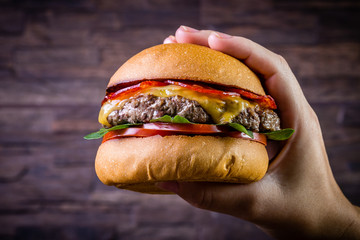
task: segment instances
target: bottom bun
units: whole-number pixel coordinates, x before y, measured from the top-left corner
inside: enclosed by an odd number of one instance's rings
[[[101,144],[98,150],[95,163],[95,168],[97,175],[102,182],[107,185],[113,185],[119,188],[146,193],[168,193],[163,190],[156,187],[155,182],[172,181],[192,181],[215,182],[242,183],[249,183],[259,180],[265,175],[268,165],[268,157],[266,149],[264,145],[256,142],[239,138],[206,136],[167,136],[163,137],[157,136],[142,138],[126,138],[111,140],[105,142]]]

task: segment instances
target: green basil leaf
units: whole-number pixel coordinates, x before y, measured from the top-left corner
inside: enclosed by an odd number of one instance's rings
[[[99,131],[91,133],[85,136],[84,135],[84,139],[89,140],[102,138],[105,134],[109,132],[114,130],[118,130],[127,128],[131,126],[137,125],[141,125],[139,124],[123,124],[121,125],[117,125],[113,127],[109,128],[101,128]]]
[[[264,133],[267,137],[268,139],[280,141],[289,139],[291,137],[295,130],[290,128],[286,128],[286,129]]]
[[[251,137],[252,138],[254,138],[253,133],[252,131],[246,129],[243,125],[236,123],[228,123],[229,126],[237,130],[238,131],[242,132]]]
[[[83,137],[84,139],[89,140],[98,139],[102,137],[105,133],[103,133],[100,129],[99,131],[91,133]]]
[[[150,120],[150,122],[159,122],[176,123],[191,123],[190,121],[185,118],[178,115],[176,115],[173,119],[172,117],[168,115],[165,115],[159,118]]]
[[[171,123],[191,123],[189,120],[184,117],[182,117],[178,115],[177,115],[173,118],[173,122]]]
[[[151,119],[150,122],[164,122],[171,123],[172,121],[172,120],[171,116],[167,115],[165,115],[161,117],[156,119]]]

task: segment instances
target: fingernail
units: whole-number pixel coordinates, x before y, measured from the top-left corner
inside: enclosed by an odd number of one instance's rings
[[[165,45],[167,43],[176,43],[176,38],[173,36],[171,35],[165,39],[164,41]]]
[[[228,39],[232,37],[231,35],[223,33],[217,32],[213,32],[213,33],[217,38],[224,39]]]
[[[175,36],[171,35],[168,37],[170,41],[175,42],[176,42],[176,40]]]
[[[185,32],[190,32],[191,33],[196,32],[200,31],[199,30],[186,26],[182,25],[181,27],[180,25],[180,29]]]
[[[179,189],[179,186],[177,182],[159,182],[154,184],[156,185],[156,186],[161,189],[167,191],[175,193],[177,193]]]

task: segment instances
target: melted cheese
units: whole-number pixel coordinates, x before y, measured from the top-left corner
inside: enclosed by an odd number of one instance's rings
[[[133,96],[135,97],[141,94],[149,95],[150,94],[159,97],[171,97],[176,95],[192,100],[197,101],[202,107],[212,118],[214,122],[218,124],[222,124],[230,122],[235,117],[243,110],[249,107],[254,107],[254,104],[248,101],[243,99],[237,95],[229,95],[220,97],[212,94],[207,94],[196,92],[186,88],[180,86],[170,85],[165,86],[148,88],[142,91]],[[107,120],[108,115],[112,112],[116,110],[121,109],[124,102],[124,100],[120,100],[114,99],[115,100],[110,100],[104,103],[100,111],[99,116],[99,122],[105,126],[111,126]]]

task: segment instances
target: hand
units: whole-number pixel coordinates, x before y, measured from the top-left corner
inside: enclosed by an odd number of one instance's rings
[[[175,36],[170,36],[164,40],[164,43],[192,43],[206,46],[233,56],[241,60],[250,68],[259,75],[266,90],[275,100],[278,106],[278,112],[281,120],[282,128],[294,128],[295,132],[292,137],[281,146],[272,160],[267,173],[263,179],[257,182],[249,184],[194,183],[188,182],[171,182],[161,183],[157,186],[172,191],[194,206],[235,216],[253,222],[265,231],[278,238],[292,239],[299,238],[345,239],[360,238],[360,211],[347,200],[339,188],[331,172],[323,140],[320,126],[316,115],[305,98],[299,84],[284,58],[249,40],[244,38],[207,30],[200,31],[187,27],[181,26],[176,32]]]

